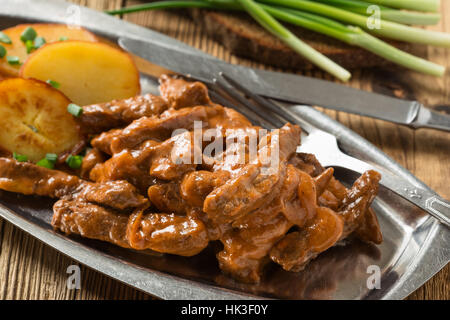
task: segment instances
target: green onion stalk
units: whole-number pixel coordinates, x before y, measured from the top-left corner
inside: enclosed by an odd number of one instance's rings
[[[440,0],[365,0],[365,1],[376,4],[394,8],[411,10],[429,12],[438,12],[440,7]]]
[[[354,0],[315,0],[315,1],[331,5],[335,7],[362,15],[371,16],[374,12],[372,6],[376,6],[379,11],[381,19],[403,24],[416,25],[436,25],[440,20],[441,16],[437,13],[426,13],[409,11],[399,10],[379,5],[375,5],[372,3],[366,1]]]
[[[167,1],[155,2],[119,10],[107,11],[110,14],[119,14],[135,12],[147,10],[187,7],[193,8],[230,9],[245,9],[259,23],[267,30],[273,34],[289,46],[299,54],[303,56],[317,66],[333,75],[342,81],[348,81],[351,76],[350,72],[340,66],[307,44],[302,41],[291,32],[283,26],[252,0],[237,0],[237,2],[220,0],[221,1]]]
[[[298,53],[306,58],[317,66],[323,69],[343,81],[349,80],[351,76],[349,72],[296,37],[296,36],[283,26],[276,20],[265,10],[259,5],[252,0],[237,0],[250,15],[262,26],[267,30],[276,36]]]
[[[407,42],[427,44],[437,46],[450,48],[450,34],[426,30],[403,25],[398,23],[383,20],[379,20],[379,28],[368,25],[368,17],[321,3],[303,0],[257,0],[260,2],[267,4],[286,7],[309,12],[328,17],[348,24],[355,25],[367,30],[371,33],[388,38]]]
[[[149,10],[168,9],[191,8],[217,9],[230,10],[236,10],[241,8],[238,4],[233,1],[216,1],[212,2],[206,1],[194,1],[187,0],[183,1],[160,1],[131,6],[127,8],[123,8],[114,10],[110,10],[104,11],[111,15],[123,14],[127,14],[132,13]]]
[[[107,12],[111,14],[120,14],[148,10],[174,8],[199,8],[233,10],[245,10],[259,23],[270,32],[283,41],[298,53],[311,61],[318,66],[344,81],[350,78],[350,73],[309,46],[299,39],[275,19],[305,28],[334,38],[351,45],[363,48],[392,62],[422,73],[438,76],[442,76],[445,71],[444,67],[404,52],[365,32],[360,28],[367,28],[367,16],[343,10],[326,4],[302,0],[199,0],[194,1],[161,1]],[[405,41],[426,43],[444,46],[450,46],[450,35],[446,34],[408,27],[397,23],[381,20],[380,23],[382,28],[378,30],[369,30],[369,32]],[[316,0],[336,5],[340,3],[358,3],[354,8],[374,1],[344,0]],[[349,26],[335,20],[350,24]]]
[[[415,56],[400,50],[390,45],[383,41],[376,38],[365,32],[358,27],[350,26],[346,26],[333,20],[312,14],[285,8],[268,6],[263,4],[261,6],[269,13],[277,19],[332,37],[351,45],[361,47],[390,61],[416,71],[436,76],[442,76],[445,72],[445,67],[436,64],[421,58]]]

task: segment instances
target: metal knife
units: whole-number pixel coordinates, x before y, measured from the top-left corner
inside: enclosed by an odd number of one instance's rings
[[[254,93],[278,100],[294,103],[318,106],[379,119],[415,128],[431,128],[450,132],[450,117],[433,111],[416,101],[404,100],[352,88],[331,82],[298,75],[254,69],[231,64],[202,52],[196,53],[191,50],[182,50],[170,44],[166,44],[159,41],[144,40],[127,38],[120,38],[119,43],[122,48],[153,63],[178,73],[191,76],[209,84],[222,72],[241,82]]]

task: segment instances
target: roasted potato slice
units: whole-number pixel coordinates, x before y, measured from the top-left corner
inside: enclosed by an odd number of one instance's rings
[[[61,24],[22,24],[14,27],[3,30],[2,32],[9,36],[12,42],[11,44],[2,44],[7,51],[7,56],[15,56],[19,58],[20,63],[24,63],[29,56],[25,45],[20,39],[23,32],[27,27],[32,27],[36,32],[39,37],[43,37],[48,44],[62,39],[77,40],[91,41],[95,42],[98,41],[95,35],[83,28],[73,26],[69,26]],[[7,61],[5,56],[3,59],[0,59],[0,73],[13,77],[19,76],[20,64],[10,65]]]
[[[28,156],[29,160],[36,162],[45,157],[46,153],[54,153],[58,154],[70,150],[81,141],[78,127],[73,117],[67,110],[70,100],[59,91],[47,84],[36,80],[27,80],[19,78],[13,78],[0,81],[0,149]]]
[[[59,90],[75,103],[81,106],[110,101],[116,99],[124,99],[138,95],[140,91],[139,72],[130,55],[118,49],[106,44],[80,41],[65,41],[45,45],[30,56],[21,69],[20,75],[25,78],[32,78],[44,81],[53,80],[60,84]]]

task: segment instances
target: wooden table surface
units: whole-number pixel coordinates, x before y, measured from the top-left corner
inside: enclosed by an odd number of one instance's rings
[[[76,263],[0,218],[0,299],[151,299],[152,297],[122,284],[88,268],[81,266],[81,290],[68,290],[66,285],[67,277],[67,267]],[[324,111],[370,141],[409,170],[445,198],[450,199],[450,138],[449,134],[430,130],[420,130],[416,131],[384,122],[331,111]],[[444,77],[440,79],[408,72],[402,69],[389,67],[381,70],[368,70],[354,71],[350,86],[418,100],[426,105],[450,114],[450,68]],[[203,31],[187,18],[177,13],[160,11],[130,14],[123,19],[154,29],[192,45],[229,62],[264,68],[264,66],[232,56],[221,45],[207,37]],[[450,299],[450,265],[444,269],[414,293],[407,299]],[[100,10],[118,8],[123,5],[135,4],[139,1],[131,0],[72,0],[72,2]],[[423,55],[433,61],[450,67],[450,50],[427,47],[421,47],[417,49]],[[450,32],[450,1],[442,1],[443,20],[439,24],[428,29]],[[319,71],[311,71],[309,75],[331,80],[331,77]]]

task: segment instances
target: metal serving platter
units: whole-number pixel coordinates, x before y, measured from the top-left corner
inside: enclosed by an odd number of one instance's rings
[[[220,248],[213,245],[197,256],[189,258],[126,250],[107,243],[76,237],[68,237],[53,230],[50,225],[53,200],[0,192],[0,216],[52,247],[91,268],[131,286],[163,299],[260,299],[269,298],[292,299],[402,299],[418,288],[450,261],[450,231],[435,220],[382,187],[373,207],[379,218],[384,238],[383,244],[375,246],[353,241],[344,246],[338,246],[329,250],[310,263],[304,271],[299,273],[289,273],[274,265],[269,266],[260,285],[245,285],[237,283],[221,274],[214,256]],[[56,0],[2,0],[0,7],[0,29],[31,21],[62,23],[78,23],[99,35],[115,41],[120,37],[151,38],[187,50],[198,52],[194,49],[169,37],[153,31],[86,8],[81,8],[65,2]],[[294,106],[295,111],[308,122],[336,136],[342,149],[351,155],[394,172],[418,187],[429,188],[413,175],[363,138],[325,115],[309,107]],[[373,273],[367,273],[368,266],[377,265],[381,272],[381,289],[367,289],[367,279]],[[146,77],[142,79],[144,91],[157,92],[156,79]],[[338,178],[347,184],[351,184],[356,176],[348,171],[336,170]]]

